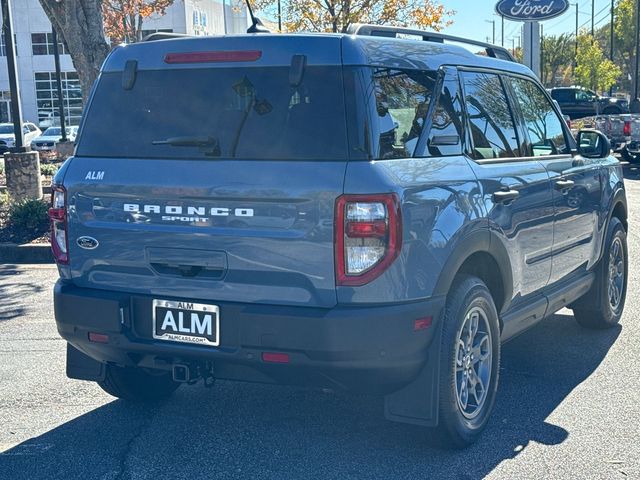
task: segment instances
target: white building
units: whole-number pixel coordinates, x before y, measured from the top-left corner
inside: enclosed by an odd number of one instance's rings
[[[17,56],[18,73],[23,115],[24,120],[46,125],[57,112],[58,104],[51,25],[38,0],[13,0],[11,4]],[[143,23],[143,34],[159,31],[181,33],[192,35],[211,35],[227,33],[242,33],[246,31],[248,23],[244,1],[234,0],[175,0],[164,16],[148,18]],[[82,100],[79,82],[71,58],[67,53],[64,45],[59,45],[65,113],[70,124],[78,124],[82,113]],[[4,39],[0,34],[0,111],[0,122],[10,121],[10,95]]]

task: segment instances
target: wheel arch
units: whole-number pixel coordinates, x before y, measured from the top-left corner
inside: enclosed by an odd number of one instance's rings
[[[495,303],[499,315],[509,306],[513,291],[513,280],[509,256],[503,244],[488,229],[483,232],[477,232],[461,241],[445,263],[440,276],[436,284],[435,295],[447,295],[456,276],[460,274],[467,274],[479,277],[487,286]]]

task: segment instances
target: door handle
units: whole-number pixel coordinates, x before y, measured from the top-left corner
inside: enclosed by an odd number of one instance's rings
[[[562,191],[567,190],[571,188],[576,184],[573,180],[562,179],[555,181],[555,186],[556,190],[560,190]]]
[[[499,204],[503,204],[507,205],[514,201],[519,195],[519,191],[511,189],[507,189],[507,188],[497,191],[493,193],[493,202]]]

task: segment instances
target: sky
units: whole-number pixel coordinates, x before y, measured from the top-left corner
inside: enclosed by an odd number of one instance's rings
[[[447,28],[442,32],[454,35],[484,41],[492,41],[492,28],[491,19],[496,21],[496,43],[501,44],[501,19],[495,12],[496,0],[437,0],[447,8],[458,12],[453,16],[454,24]],[[568,11],[561,16],[542,23],[544,35],[552,34],[575,33],[575,1],[571,1],[571,5]],[[610,17],[611,0],[594,0],[596,28],[607,24]],[[591,29],[591,0],[578,0],[579,24],[587,29]],[[522,23],[505,21],[505,46],[511,47],[513,38],[517,46],[519,40],[515,39],[519,34]]]

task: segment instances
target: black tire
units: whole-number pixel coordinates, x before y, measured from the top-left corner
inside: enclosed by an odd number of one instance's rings
[[[152,402],[168,398],[181,384],[173,381],[171,374],[161,371],[151,373],[151,371],[139,368],[125,367],[120,367],[112,365],[106,365],[106,372],[104,380],[96,382],[102,389],[111,395],[127,401],[136,402]]]
[[[500,357],[500,338],[498,317],[495,305],[490,293],[486,286],[479,278],[465,275],[457,277],[448,295],[444,314],[439,377],[439,424],[432,432],[438,445],[449,448],[463,448],[475,442],[486,426],[494,406],[498,384]],[[460,339],[469,337],[465,335],[467,324],[475,313],[483,312],[485,319],[479,318],[478,324],[485,324],[475,330],[478,334],[487,336],[489,344],[484,352],[490,352],[491,357],[488,365],[482,361],[473,361],[474,357],[466,354],[465,341]],[[472,376],[465,372],[471,364],[476,379],[488,375],[488,386],[485,386],[486,393],[480,397],[485,399],[478,402],[475,394],[471,397],[471,390],[478,392],[477,385],[470,389],[466,380]],[[467,384],[467,407],[463,406],[464,389],[462,384]]]
[[[622,157],[624,160],[629,162],[630,163],[636,163],[638,160],[638,155],[633,154],[629,152],[626,148],[624,148],[621,153]]]
[[[595,269],[596,279],[593,286],[587,294],[572,305],[575,318],[580,325],[588,328],[601,329],[610,328],[618,324],[622,315],[626,298],[628,271],[628,256],[626,232],[622,223],[618,218],[612,217],[609,223],[605,240],[603,256]],[[610,281],[615,283],[610,287]],[[618,249],[621,256],[618,256]]]

